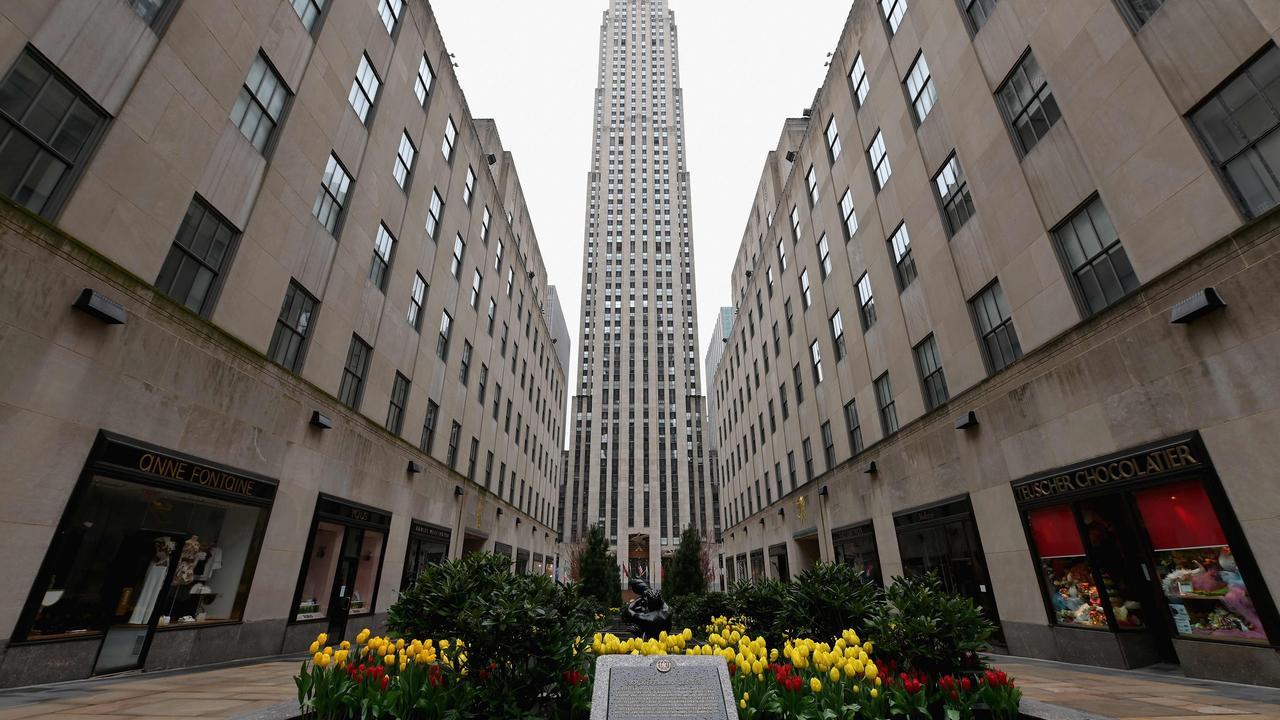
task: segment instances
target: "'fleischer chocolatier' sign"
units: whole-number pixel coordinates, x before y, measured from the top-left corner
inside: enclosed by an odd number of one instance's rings
[[[1198,437],[1193,435],[1126,452],[1043,474],[1014,483],[1013,488],[1016,500],[1021,504],[1095,489],[1101,486],[1130,483],[1168,474],[1197,469],[1207,465],[1207,458]]]

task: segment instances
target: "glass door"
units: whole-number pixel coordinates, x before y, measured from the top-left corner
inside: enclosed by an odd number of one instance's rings
[[[138,530],[124,537],[112,561],[107,576],[113,580],[104,587],[103,613],[109,620],[94,668],[94,675],[136,669],[142,666],[151,637],[157,624],[180,553],[186,536],[156,531]]]

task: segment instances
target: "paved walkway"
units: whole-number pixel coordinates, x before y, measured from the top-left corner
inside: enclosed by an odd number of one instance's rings
[[[138,674],[14,690],[0,690],[0,720],[44,719],[77,720],[125,720],[136,719],[227,720],[256,717],[281,717],[284,706],[297,696],[292,678],[299,662],[290,660],[172,673]],[[1033,708],[1052,720],[1085,720],[1102,716],[1120,719],[1169,720],[1280,720],[1280,689],[1188,679],[1172,668],[1124,671],[1011,657],[994,657],[994,662],[1016,678],[1030,704],[1046,703],[1057,708]]]
[[[1124,719],[1195,720],[1280,720],[1280,689],[1192,679],[1185,677],[1173,666],[1126,671],[1021,658],[995,656],[993,662],[1014,677],[1023,689],[1025,698],[1097,716]]]
[[[200,720],[224,720],[250,715],[297,697],[292,677],[301,662],[289,660],[185,672],[136,674],[6,691],[0,691],[0,720],[57,718],[63,720],[122,720],[130,718]]]

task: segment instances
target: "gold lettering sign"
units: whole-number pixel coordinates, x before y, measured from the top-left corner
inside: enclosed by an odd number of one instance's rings
[[[241,495],[251,496],[255,495],[256,481],[174,458],[163,456],[148,452],[140,455],[136,467],[146,473],[184,482],[189,482],[209,488]]]
[[[370,514],[368,511],[356,508],[350,508],[350,516],[354,519],[361,521],[370,521]]]
[[[1017,502],[1030,502],[1039,499],[1088,490],[1115,482],[1126,482],[1198,465],[1202,462],[1194,456],[1190,444],[1183,443],[1170,447],[1162,448],[1082,468],[1071,473],[1041,478],[1024,482],[1014,487]]]

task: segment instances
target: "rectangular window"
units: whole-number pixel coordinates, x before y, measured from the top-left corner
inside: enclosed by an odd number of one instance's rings
[[[434,436],[438,417],[439,405],[429,398],[419,447],[424,452],[430,454],[434,441]]]
[[[443,360],[447,360],[448,347],[451,335],[452,316],[446,311],[442,311],[442,315],[441,320],[436,351],[439,359]]]
[[[805,437],[802,441],[802,447],[804,460],[805,474],[806,483],[812,481],[815,476],[811,443],[810,437]]]
[[[1068,219],[1053,232],[1060,252],[1072,276],[1077,293],[1088,315],[1096,314],[1136,290],[1140,284],[1109,216],[1100,199],[1096,196]]]
[[[997,0],[963,0],[964,9],[969,22],[972,33],[976,34],[986,23],[990,15],[993,10]]]
[[[495,271],[500,272],[504,253],[504,243],[500,238],[495,247],[495,256],[494,265]],[[508,295],[510,295],[510,289],[508,289]]]
[[[451,275],[456,279],[460,278],[466,243],[460,233],[456,235],[451,262]]]
[[[771,266],[767,267],[766,275],[768,296],[772,299],[774,288],[774,274]],[[762,321],[763,319],[763,313],[762,315]]]
[[[158,290],[206,319],[211,313],[238,239],[238,231],[197,196],[192,199],[155,283]]]
[[[489,370],[487,365],[482,363],[478,384],[478,395],[477,400],[479,404],[483,405],[485,401],[487,389]]]
[[[372,66],[367,54],[362,54],[356,75],[349,93],[349,103],[360,119],[362,123],[366,123],[369,113],[375,102],[381,85],[381,81]]]
[[[794,327],[792,307],[790,298],[787,298],[784,303],[784,313],[789,337],[794,331]]]
[[[847,350],[845,340],[844,327],[841,313],[838,309],[829,319],[834,349],[837,361],[838,362],[847,356]]]
[[[819,200],[819,187],[815,167],[811,165],[806,175],[806,182],[810,206],[813,207],[817,205]]]
[[[425,226],[426,234],[434,241],[437,239],[440,226],[444,202],[437,188],[433,188],[429,207],[429,211]]]
[[[464,184],[463,197],[464,205],[470,208],[474,192],[476,177],[471,166],[468,166]]]
[[[923,387],[927,410],[932,410],[940,406],[948,401],[949,395],[937,345],[935,336],[931,333],[926,339],[914,348],[916,363]]]
[[[501,403],[502,387],[500,383],[495,383],[495,393],[492,408],[492,418],[496,421],[498,418]]]
[[[859,53],[856,57],[852,68],[849,75],[849,80],[856,97],[856,106],[861,107],[865,104],[865,100],[869,91],[869,81],[866,73],[865,66],[862,55]]]
[[[486,318],[486,333],[492,338],[496,317],[496,302],[492,296],[489,300]]]
[[[824,459],[826,464],[826,468],[829,469],[835,466],[835,461],[834,442],[831,429],[830,422],[827,421],[821,424],[821,433],[824,450]]]
[[[362,396],[363,384],[367,372],[371,354],[371,347],[357,336],[353,334],[341,378],[338,394],[338,401],[353,409],[358,410]]]
[[[1280,202],[1280,136],[1273,132],[1280,124],[1280,97],[1275,90],[1280,78],[1280,49],[1272,46],[1240,72],[1189,116],[1214,162],[1227,180],[1247,216],[1257,217]]]
[[[393,384],[385,427],[392,434],[399,435],[402,429],[404,413],[409,387],[409,379],[400,373],[396,372]]]
[[[451,163],[456,140],[457,130],[456,125],[450,115],[447,120],[447,124],[445,128],[441,149],[444,157],[447,162]]]
[[[831,115],[825,131],[826,141],[829,153],[829,160],[834,164],[838,159],[841,152],[841,145],[835,115]]]
[[[904,81],[908,96],[913,107],[917,123],[922,123],[936,103],[937,99],[937,92],[926,61],[922,53],[918,56]]]
[[[379,0],[379,15],[388,33],[392,34],[399,20],[403,7],[403,0]]]
[[[822,233],[817,245],[820,264],[821,276],[824,281],[832,273],[832,265],[827,237],[826,233]]]
[[[804,403],[804,395],[802,381],[801,367],[799,363],[796,363],[793,367],[793,380],[797,406]]]
[[[1143,27],[1164,4],[1166,0],[1119,0],[1117,4],[1135,31]]]
[[[324,4],[324,0],[290,0],[292,7],[298,15],[302,23],[309,33],[313,30],[315,25],[320,16]]]
[[[393,170],[393,175],[398,185],[402,189],[406,188],[407,183],[417,152],[406,130],[402,134]]]
[[[481,222],[481,239],[482,243],[487,245],[491,223],[491,214],[487,205],[483,207]]]
[[[385,291],[396,240],[389,232],[384,225],[380,223],[376,234],[369,274],[370,281],[379,289]]]
[[[840,204],[846,243],[856,234],[859,227],[853,200],[850,189],[847,188],[845,193],[842,197]]]
[[[461,355],[459,377],[462,386],[467,386],[469,383],[469,373],[473,348],[469,341],[464,340],[463,350]]]
[[[896,34],[905,14],[907,7],[907,0],[879,0],[880,7],[888,24],[891,36]]]
[[[230,116],[232,122],[259,152],[264,152],[279,123],[290,94],[283,81],[260,52],[249,71]]]
[[[875,323],[877,318],[876,313],[875,302],[870,283],[868,273],[864,273],[862,277],[858,280],[857,286],[860,306],[860,318],[864,332],[870,329]]]
[[[470,306],[477,311],[481,294],[482,278],[480,271],[476,268],[473,272],[473,278],[470,295]]]
[[[353,179],[334,153],[330,153],[322,179],[322,186],[313,207],[313,214],[331,234],[335,232]]]
[[[997,91],[997,98],[1007,121],[1015,134],[1020,149],[1024,154],[1030,151],[1048,132],[1062,115],[1042,70],[1032,53],[1028,51],[1006,81]]]
[[[303,364],[312,319],[317,302],[296,280],[291,280],[287,289],[268,350],[268,358],[293,372],[300,372]]]
[[[812,305],[812,299],[810,283],[807,268],[800,274],[800,283],[802,298],[802,307],[807,310]]]
[[[473,436],[471,440],[468,461],[467,478],[473,482],[475,481],[475,473],[479,451],[479,439]]]
[[[776,249],[781,271],[785,271],[787,267],[785,240],[780,238],[777,243]]]
[[[883,433],[887,436],[897,432],[899,428],[893,393],[888,373],[887,371],[874,381],[874,385]]]
[[[796,468],[794,455],[794,451],[788,451],[787,455],[790,484],[792,488],[796,488]]]
[[[969,192],[966,178],[955,154],[953,154],[933,179],[949,235],[954,235],[976,212],[974,204]]]
[[[61,79],[28,50],[20,56],[0,86],[0,191],[29,210],[47,218],[53,218],[87,160],[107,120],[77,88]]]
[[[425,106],[433,85],[435,75],[430,63],[425,54],[420,60],[419,68],[415,79],[414,92],[421,105]]]
[[[785,382],[779,385],[780,404],[784,421],[789,419],[789,404]]]
[[[882,131],[878,130],[867,152],[873,172],[877,192],[882,189],[891,177],[892,171],[888,158]]]
[[[812,368],[815,386],[821,384],[824,378],[820,345],[818,340],[814,340],[810,346],[810,352]]]
[[[1022,351],[1005,297],[998,281],[995,281],[969,301],[980,338],[988,371],[993,374],[1001,370],[1022,356]]]
[[[456,469],[458,450],[458,446],[460,439],[461,425],[455,421],[451,424],[446,461],[447,466],[451,469]]]
[[[862,452],[864,448],[859,419],[855,400],[850,400],[844,407],[844,411],[849,439],[851,455],[856,455]]]
[[[889,241],[895,263],[895,270],[900,290],[905,290],[918,276],[916,265],[911,250],[909,235],[905,223],[900,224]]]
[[[422,310],[428,285],[420,273],[415,273],[411,296],[410,306],[408,311],[407,318],[409,325],[417,331],[421,331],[422,317]]]
[[[800,218],[797,206],[793,205],[790,215],[791,228],[793,233],[793,239],[797,246],[801,238],[801,227]]]

